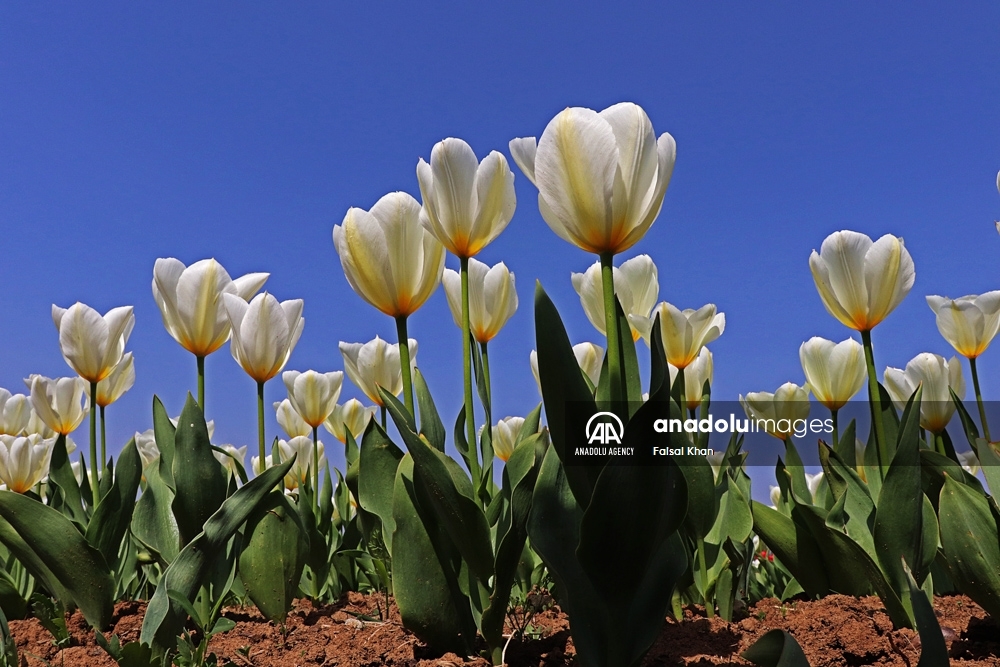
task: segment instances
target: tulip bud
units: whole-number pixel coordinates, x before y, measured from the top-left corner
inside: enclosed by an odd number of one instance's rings
[[[8,390],[0,388],[0,435],[9,435],[16,436],[25,434],[31,415],[30,399],[24,394],[11,394]]]
[[[651,311],[656,303],[659,289],[657,268],[648,255],[640,255],[626,261],[619,267],[613,267],[614,292],[626,316],[648,319]],[[606,335],[606,323],[601,266],[599,260],[589,267],[585,273],[572,273],[572,284],[579,296],[587,318],[602,335]],[[641,335],[640,331],[630,320],[630,326],[633,342],[639,339]]]
[[[922,386],[920,409],[920,426],[936,434],[944,430],[956,410],[951,395],[951,390],[961,399],[966,394],[961,364],[956,356],[947,361],[942,356],[930,353],[921,353],[907,363],[905,370],[888,367],[884,374],[884,385],[897,409],[903,410],[905,406],[918,387]]]
[[[168,333],[189,352],[204,357],[223,346],[231,335],[231,326],[222,295],[231,294],[247,302],[261,289],[269,277],[269,273],[250,273],[234,280],[215,258],[198,261],[188,267],[175,258],[159,258],[155,262],[152,290]]]
[[[390,344],[377,336],[373,340],[366,343],[340,343],[339,348],[344,359],[345,371],[353,383],[364,392],[367,397],[379,406],[384,406],[377,387],[382,388],[397,397],[403,390],[398,344]],[[417,350],[417,341],[411,338],[408,342],[411,370],[415,369],[415,361]]]
[[[519,442],[518,437],[525,420],[520,417],[508,417],[498,421],[492,432],[492,445],[496,456],[505,462],[509,459]]]
[[[850,328],[860,331],[870,331],[894,310],[910,291],[915,279],[914,264],[901,238],[886,234],[874,242],[866,235],[851,231],[838,231],[824,239],[820,252],[813,251],[809,261],[814,280],[825,307],[836,318]]]
[[[303,373],[296,371],[286,371],[281,375],[288,394],[288,399],[306,424],[315,429],[323,423],[333,410],[341,391],[344,372],[338,371],[323,374],[310,370]]]
[[[954,299],[938,296],[926,296],[927,303],[936,315],[936,322],[941,335],[963,356],[972,360],[982,354],[1000,329],[1000,291],[993,291],[980,295],[970,295]]]
[[[666,132],[657,140],[648,117],[640,107],[631,103],[619,103],[598,113],[587,108],[567,108],[550,122],[537,143],[535,137],[514,139],[510,143],[511,154],[523,172],[539,189],[539,208],[544,220],[557,235],[587,251],[599,254],[624,252],[641,239],[659,214],[676,158],[676,143]]]
[[[808,385],[818,401],[830,410],[838,410],[857,394],[865,383],[867,370],[863,346],[852,338],[837,343],[818,337],[814,337],[800,346],[799,357]]]
[[[134,325],[134,315],[132,306],[115,308],[103,316],[87,305],[78,302],[68,309],[52,306],[52,317],[58,331],[60,347],[65,360],[78,375],[89,383],[97,383],[107,377],[122,359],[125,345]]]
[[[717,312],[716,304],[708,304],[696,310],[688,309],[681,311],[668,302],[661,302],[656,308],[652,316],[648,318],[632,315],[628,318],[631,324],[637,327],[647,344],[650,344],[653,321],[659,314],[660,330],[664,350],[668,363],[679,368],[685,368],[697,358],[703,346],[717,339],[725,330],[725,315]]]
[[[302,332],[305,320],[302,316],[303,304],[302,299],[290,300],[279,303],[274,296],[264,292],[256,296],[248,303],[241,298],[227,293],[223,293],[224,303],[232,325],[232,338],[231,349],[233,356],[245,371],[258,383],[263,383],[277,375],[285,365]]]
[[[479,343],[487,343],[495,337],[517,309],[518,305],[514,276],[502,262],[490,267],[474,259],[469,259],[469,290],[470,324],[472,334]],[[462,327],[461,277],[458,272],[446,268],[442,279],[449,307],[457,326]]]
[[[160,452],[156,442],[153,429],[149,429],[141,433],[136,432],[134,438],[139,455],[144,469],[159,458]]]
[[[512,218],[516,205],[513,175],[504,156],[493,150],[480,164],[469,145],[461,139],[449,138],[435,144],[432,150],[430,164],[420,159],[416,170],[423,203],[420,213],[420,222],[450,253],[462,258],[469,258],[477,254],[500,234]]]

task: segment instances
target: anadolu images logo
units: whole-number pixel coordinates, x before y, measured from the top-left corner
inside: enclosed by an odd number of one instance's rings
[[[624,434],[624,427],[620,418],[612,412],[602,411],[591,416],[586,425],[585,432],[588,444],[598,443],[602,445],[607,445],[613,442],[620,445]]]

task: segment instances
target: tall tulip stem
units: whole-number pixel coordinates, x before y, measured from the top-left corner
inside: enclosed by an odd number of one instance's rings
[[[984,404],[981,393],[976,363],[976,358],[974,357],[969,359],[974,388],[978,406],[979,413],[985,438],[988,442],[992,442],[986,417]]]
[[[889,451],[882,418],[882,408],[881,399],[874,361],[873,349],[870,330],[863,330],[861,333],[869,379],[869,399],[876,436],[876,451],[880,473],[884,477],[885,473],[884,462],[888,460]]]
[[[839,440],[838,417],[839,409],[831,409],[832,423],[832,438],[833,442],[832,444],[834,451],[839,453]]]
[[[490,415],[492,406],[491,379],[488,352],[488,343],[483,341],[480,345],[484,379],[486,390],[487,401],[488,405],[484,406],[489,417]],[[490,422],[488,418],[486,422]]]
[[[98,477],[99,469],[97,455],[97,433],[96,429],[97,419],[97,382],[90,382],[90,433],[91,489],[94,506],[95,508],[100,499],[100,493]]]
[[[198,403],[204,415],[205,407],[205,383],[204,379],[205,369],[205,357],[197,354],[198,390]]]
[[[605,316],[609,376],[611,389],[610,396],[613,403],[623,400],[620,360],[620,345],[614,287],[613,270],[613,253],[605,252],[600,255]]]
[[[314,426],[312,429],[313,443],[312,451],[313,465],[313,484],[315,496],[318,502],[319,496],[319,474],[318,437],[318,427]]]
[[[105,406],[99,406],[99,413],[101,425],[101,431],[100,435],[101,441],[100,447],[101,457],[101,465],[103,466],[107,464],[106,445],[106,434],[105,411]]]
[[[405,315],[400,315],[395,318],[397,330],[398,343],[405,405],[410,414],[415,418],[416,414],[414,410],[413,399],[412,381],[408,343],[407,318]]]
[[[266,468],[265,443],[264,406],[264,382],[257,382],[257,396],[258,418],[258,438],[260,463],[262,472]]]
[[[471,334],[469,296],[469,278],[468,273],[469,261],[467,257],[460,257],[460,265],[462,312],[463,373],[464,387],[464,402],[467,436],[467,440],[470,447],[474,447],[476,441],[475,436],[475,424],[473,404],[471,345]]]

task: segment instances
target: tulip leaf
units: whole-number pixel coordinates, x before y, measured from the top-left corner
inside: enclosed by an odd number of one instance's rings
[[[373,418],[369,423],[361,443],[358,466],[358,500],[360,508],[377,518],[381,524],[376,527],[366,525],[366,539],[371,540],[372,528],[375,528],[389,553],[392,554],[392,536],[395,528],[393,514],[393,489],[399,464],[405,454],[388,437],[383,429]]]
[[[993,496],[996,497],[1000,496],[1000,452],[998,452],[998,443],[989,443],[984,440],[980,440],[977,450],[979,453],[978,457],[982,467],[983,474]]]
[[[757,640],[754,644],[741,654],[741,657],[760,667],[810,667],[809,663],[801,648],[792,635],[784,630],[776,629],[770,631]]]
[[[805,466],[791,438],[784,439],[786,459],[785,470],[790,478],[790,487],[792,495],[800,502],[811,505],[814,501],[805,476]]]
[[[493,576],[493,558],[489,527],[485,517],[475,498],[472,483],[456,462],[445,454],[432,447],[423,439],[407,427],[402,419],[405,408],[383,389],[379,389],[413,460],[413,477],[428,488],[431,505],[438,522],[442,524],[475,575],[486,585]]]
[[[49,483],[58,487],[62,494],[62,504],[61,509],[75,522],[81,526],[87,526],[88,520],[80,490],[80,485],[73,472],[66,448],[66,436],[61,434],[57,438],[50,455]]]
[[[34,577],[40,581],[65,604],[75,603],[92,626],[99,628],[105,627],[111,621],[114,599],[114,584],[110,568],[100,552],[88,543],[85,538],[70,520],[55,510],[29,497],[9,491],[0,491],[0,539]]]
[[[717,492],[712,468],[705,456],[684,454],[673,457],[686,482],[687,492],[687,512],[683,522],[694,538],[705,538],[712,529],[720,510],[720,498]]]
[[[568,460],[575,439],[581,436],[567,432],[567,411],[578,410],[583,414],[594,414],[598,409],[580,369],[562,321],[554,305],[538,282],[535,297],[535,322],[538,369],[544,405],[554,450],[564,464]],[[593,488],[600,471],[596,466],[567,466],[563,472],[579,504],[584,507],[588,506]]]
[[[666,359],[660,328],[660,316],[658,312],[653,319],[650,337],[650,368],[649,401],[668,402],[670,398],[669,366]]]
[[[973,419],[965,407],[963,402],[949,385],[949,392],[958,414],[970,447],[978,453],[977,441],[980,437],[979,431]]]
[[[616,324],[619,334],[618,364],[622,374],[622,386],[616,391],[610,384],[610,356],[614,352],[609,349],[605,354],[595,397],[598,404],[613,410],[616,406],[611,403],[617,400],[627,402],[629,406],[629,416],[642,402],[642,395],[638,363],[630,327],[626,316],[616,295],[615,297],[616,311]]]
[[[87,528],[86,535],[87,540],[100,551],[108,564],[116,564],[121,544],[131,523],[136,502],[136,497],[143,467],[133,438],[123,449],[114,473],[114,481],[108,493],[103,496],[94,513]]]
[[[612,617],[611,632],[622,638],[627,647],[627,661],[617,660],[615,655],[610,655],[606,665],[620,664],[639,665],[642,657],[660,634],[670,603],[671,594],[688,568],[687,553],[679,534],[675,530],[666,540],[662,541],[643,576],[636,587],[636,593],[624,615]]]
[[[424,436],[431,445],[440,451],[444,451],[446,435],[445,429],[442,423],[422,373],[417,369],[414,374],[414,384],[420,421],[420,434]]]
[[[913,608],[915,621],[920,638],[921,652],[917,667],[946,667],[951,664],[946,643],[943,634],[928,596],[919,588],[910,569],[904,561],[902,567],[906,576]]]
[[[829,528],[845,533],[861,546],[872,558],[877,558],[873,534],[876,508],[867,488],[854,469],[844,464],[835,452],[825,445],[820,444],[820,457],[826,479],[834,496],[835,501],[826,518],[826,524]]]
[[[297,591],[305,560],[307,547],[304,530],[296,511],[281,491],[272,491],[256,508],[248,519],[245,534],[246,543],[239,558],[239,574],[248,595],[266,618],[278,624],[283,623]]]
[[[171,648],[184,623],[185,616],[180,605],[170,600],[168,591],[175,591],[188,600],[193,600],[208,576],[215,562],[227,552],[226,547],[232,537],[275,486],[281,482],[294,463],[294,458],[268,469],[239,489],[205,522],[203,531],[184,547],[160,578],[153,596],[149,602],[143,622],[140,641],[160,650]]]
[[[791,518],[756,501],[751,501],[754,529],[760,538],[801,585],[804,591],[811,596],[823,595],[831,589],[826,571],[821,565],[823,560],[819,545],[808,530],[804,530],[796,525]]]
[[[847,426],[839,435],[839,441],[834,444],[833,448],[840,460],[847,466],[853,468],[857,468],[858,463],[857,459],[856,440],[856,419],[851,419]]]
[[[163,479],[163,471],[166,466],[161,459],[147,466],[144,472],[146,486],[135,506],[131,529],[134,536],[145,545],[156,552],[160,559],[161,566],[166,567],[177,555],[180,548],[178,527],[171,507],[174,495],[172,490]]]
[[[199,533],[210,516],[216,512],[226,498],[229,487],[222,466],[214,456],[202,410],[193,396],[189,393],[176,430],[172,474],[175,491],[172,507],[177,523],[182,546],[186,544]]]
[[[960,591],[967,595],[994,617],[1000,617],[1000,544],[996,522],[987,499],[968,487],[946,476],[939,500],[939,518],[941,543],[951,576]]]
[[[165,483],[174,490],[174,483],[172,475],[175,446],[175,427],[171,421],[165,408],[158,397],[154,395],[153,404],[153,428],[156,445],[160,454],[161,470]]]
[[[413,460],[408,453],[399,463],[393,489],[393,515],[395,526],[391,540],[395,545],[393,553],[393,590],[404,626],[422,640],[438,650],[452,650],[464,655],[471,651],[476,634],[476,625],[471,615],[468,598],[459,585],[461,561],[457,550],[427,503],[427,494],[419,490],[419,480],[414,477]]]
[[[921,475],[923,490],[925,494],[933,503],[937,503],[940,497],[940,492],[945,480],[946,475],[953,480],[966,485],[982,495],[987,494],[981,482],[962,468],[960,464],[944,455],[930,449],[921,449],[919,453],[921,464]],[[980,450],[984,449],[980,444]]]
[[[749,502],[740,490],[736,482],[729,475],[722,473],[724,480],[723,485],[725,489],[719,499],[720,510],[712,528],[705,537],[706,542],[717,545],[723,545],[727,538],[736,543],[742,543],[748,539],[753,528],[753,519]],[[691,498],[688,502],[690,512]]]

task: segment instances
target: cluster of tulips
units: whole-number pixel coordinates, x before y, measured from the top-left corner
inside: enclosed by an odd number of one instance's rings
[[[807,476],[790,430],[771,430],[786,445],[770,507],[752,500],[740,433],[717,456],[677,455],[658,466],[620,465],[605,457],[588,466],[569,465],[569,453],[583,436],[570,430],[567,410],[614,411],[625,425],[622,444],[707,444],[707,434],[661,434],[642,428],[650,416],[705,416],[715,367],[707,345],[723,334],[727,321],[714,304],[683,310],[659,299],[657,268],[648,254],[614,262],[642,239],[660,212],[677,153],[673,137],[656,133],[642,108],[623,102],[600,112],[572,107],[556,115],[539,138],[515,138],[508,147],[521,172],[537,187],[541,217],[559,237],[598,257],[591,267],[570,277],[584,312],[606,344],[570,343],[557,309],[539,284],[534,299],[536,346],[528,361],[543,401],[528,415],[493,420],[489,346],[519,306],[515,277],[502,262],[490,267],[474,258],[512,221],[516,206],[513,172],[497,150],[480,161],[465,141],[445,138],[416,167],[421,203],[405,192],[388,193],[369,209],[350,208],[332,241],[353,291],[396,323],[397,342],[340,343],[344,373],[283,370],[304,329],[303,300],[281,301],[262,289],[269,274],[254,273],[234,279],[212,258],[187,266],[172,257],[155,261],[152,290],[168,333],[197,360],[197,393],[173,421],[154,397],[152,430],[136,434],[115,460],[107,455],[104,411],[135,383],[132,353],[125,350],[134,322],[131,306],[100,313],[81,303],[51,310],[63,356],[78,378],[29,377],[29,396],[0,391],[0,495],[0,605],[6,617],[23,614],[33,593],[78,607],[98,630],[107,625],[116,596],[150,599],[136,654],[165,665],[192,622],[201,630],[203,656],[208,636],[227,627],[219,612],[226,600],[249,601],[280,623],[296,595],[330,601],[349,589],[392,593],[406,627],[435,648],[471,654],[481,639],[493,664],[503,664],[509,606],[541,584],[550,588],[569,617],[581,665],[638,665],[669,612],[681,619],[684,604],[698,603],[730,620],[740,601],[767,595],[879,594],[895,624],[918,628],[936,648],[927,614],[933,592],[961,589],[995,615],[1000,614],[1000,553],[994,501],[974,474],[979,461],[989,486],[1000,490],[1000,454],[990,439],[975,363],[1000,328],[1000,291],[957,299],[927,297],[942,335],[970,362],[980,427],[963,407],[964,387],[960,363],[927,353],[877,378],[871,332],[906,297],[914,282],[914,264],[901,239],[841,231],[830,235],[808,261],[826,310],[861,337],[837,343],[812,337],[798,351],[807,383],[739,397],[750,418],[774,424],[809,417],[809,392],[832,413],[832,442],[818,442],[822,473]],[[418,364],[407,321],[442,284],[456,324],[463,362],[463,405],[449,437]],[[229,342],[233,357],[257,385],[258,444],[247,475],[246,447],[212,444],[213,424],[205,419],[205,358]],[[264,385],[280,374],[289,397],[273,405],[287,439],[265,440]],[[867,382],[871,421],[867,441],[860,439],[854,419],[841,428],[837,414]],[[330,472],[321,425],[343,445],[348,469]],[[89,456],[73,462],[71,434],[85,418],[90,407]],[[958,413],[972,452],[958,455],[945,426]],[[635,347],[640,338],[650,347],[649,384],[643,392]],[[339,401],[345,373],[371,402]],[[444,268],[448,252],[458,258],[459,271]]]

